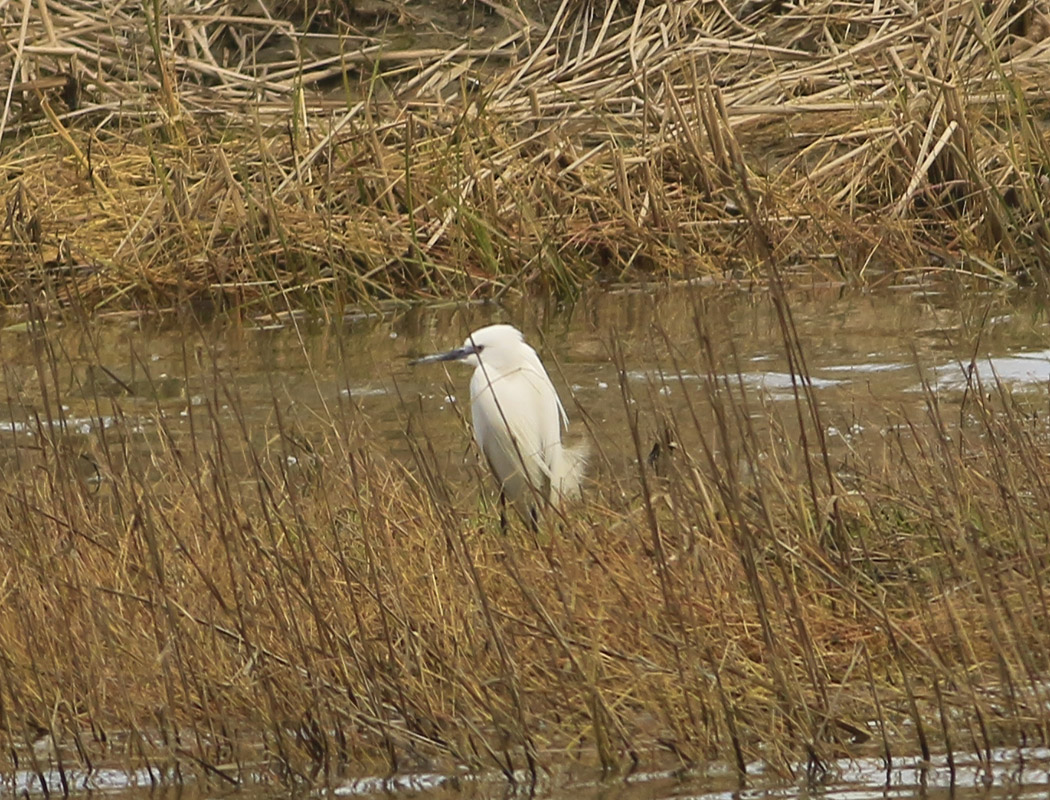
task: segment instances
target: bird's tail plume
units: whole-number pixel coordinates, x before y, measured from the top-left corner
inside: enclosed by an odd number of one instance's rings
[[[570,500],[579,498],[582,480],[585,473],[590,453],[590,444],[585,441],[571,447],[562,446],[558,451],[551,467],[551,503],[557,507],[562,500]]]

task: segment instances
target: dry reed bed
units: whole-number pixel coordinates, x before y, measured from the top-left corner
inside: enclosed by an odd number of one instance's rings
[[[1041,3],[986,2],[752,3],[742,7],[696,2],[601,3],[572,0],[468,20],[480,39],[453,30],[446,48],[401,48],[332,17],[333,6],[318,3],[310,27],[215,1],[197,9],[29,0],[4,6],[3,195],[2,272],[9,297],[44,296],[97,309],[182,302],[295,304],[407,295],[493,294],[530,287],[569,294],[591,279],[743,273],[771,260],[783,265],[818,263],[834,275],[863,276],[868,269],[953,268],[1001,279],[1042,270],[1047,262],[1048,156],[1045,90],[1050,22]]]
[[[1046,595],[1050,491],[1045,428],[994,387],[974,387],[955,431],[932,395],[924,419],[903,420],[879,452],[832,455],[822,436],[826,426],[801,379],[797,399],[760,430],[753,427],[754,398],[726,379],[721,355],[704,351],[709,338],[698,322],[695,360],[680,369],[710,376],[690,402],[712,409],[717,423],[705,427],[662,406],[658,384],[634,398],[625,377],[620,394],[630,412],[664,416],[676,439],[695,443],[649,462],[640,427],[631,431],[640,460],[634,474],[605,476],[581,505],[534,536],[518,529],[503,537],[479,489],[435,469],[426,436],[412,434],[413,460],[392,460],[354,409],[334,406],[321,420],[289,418],[277,400],[267,422],[245,416],[233,379],[188,358],[186,377],[207,387],[204,404],[188,406],[190,433],[179,434],[161,413],[145,435],[112,397],[95,400],[112,427],[75,440],[39,413],[40,452],[24,446],[4,475],[0,527],[0,773],[24,769],[78,771],[104,761],[175,776],[239,782],[275,775],[290,781],[335,780],[344,773],[466,765],[520,780],[571,758],[617,770],[635,762],[767,764],[785,773],[819,774],[842,754],[987,754],[992,746],[1046,742],[1050,619]],[[40,393],[61,409],[65,380],[53,354],[40,346]],[[98,464],[102,488],[85,483],[84,453]]]

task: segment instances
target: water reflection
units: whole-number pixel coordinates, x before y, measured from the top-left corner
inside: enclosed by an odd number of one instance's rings
[[[692,770],[639,771],[625,776],[602,776],[579,766],[541,775],[535,784],[525,772],[518,775],[519,784],[510,786],[502,774],[462,772],[458,774],[418,773],[387,777],[363,777],[335,783],[323,795],[361,799],[409,797],[431,800],[557,800],[570,797],[580,800],[758,800],[765,798],[801,800],[820,797],[829,800],[885,800],[913,798],[955,800],[991,800],[1044,797],[1050,784],[1050,750],[1042,747],[998,748],[978,758],[956,757],[951,766],[943,755],[926,764],[917,759],[897,759],[888,766],[882,758],[842,759],[828,780],[789,782],[754,771],[743,783],[732,771],[719,764],[698,765]],[[169,794],[184,800],[214,796],[215,792],[194,784],[176,785],[177,776],[158,769],[128,771],[103,767],[87,773],[68,769],[64,776],[73,795],[103,792],[110,798],[162,798]],[[16,772],[10,785],[13,795],[30,796],[40,793],[40,776],[28,770]],[[237,796],[256,798],[287,796],[261,780],[259,784],[242,787]],[[62,786],[59,774],[49,771],[42,776],[54,787]]]
[[[454,346],[470,331],[490,322],[507,321],[521,328],[540,353],[566,403],[575,431],[593,437],[600,453],[598,471],[617,474],[637,459],[625,428],[632,417],[655,442],[665,421],[694,415],[705,425],[702,387],[713,378],[753,396],[752,415],[761,421],[776,405],[792,401],[800,388],[785,351],[781,322],[767,293],[759,291],[662,289],[599,292],[566,309],[523,302],[503,307],[479,304],[355,316],[338,325],[321,325],[304,316],[237,324],[171,327],[142,321],[50,328],[43,335],[11,330],[2,335],[4,402],[0,417],[0,447],[10,453],[60,432],[92,442],[118,426],[132,453],[161,427],[175,440],[192,435],[206,441],[210,432],[193,414],[199,407],[241,429],[249,442],[278,414],[297,425],[305,438],[343,416],[367,420],[368,434],[395,455],[406,454],[405,431],[426,431],[449,470],[461,469],[470,459],[464,419],[469,370],[408,367],[409,357]],[[1050,375],[1046,312],[1038,298],[957,291],[879,293],[817,289],[793,293],[790,310],[825,423],[833,437],[878,436],[909,413],[921,416],[925,384],[949,398],[965,390],[971,357],[986,387],[997,377],[1016,394],[1039,405]],[[618,361],[622,361],[628,396],[621,392]]]

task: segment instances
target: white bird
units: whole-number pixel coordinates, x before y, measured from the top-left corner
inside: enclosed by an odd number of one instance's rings
[[[585,447],[569,448],[562,443],[562,430],[568,426],[567,415],[554,387],[534,349],[525,343],[522,333],[510,325],[496,324],[474,331],[458,349],[413,360],[413,364],[458,360],[475,367],[470,386],[472,421],[475,440],[500,486],[501,502],[501,524],[506,527],[506,518],[502,508],[508,501],[534,528],[537,522],[538,502],[558,506],[561,500],[578,496],[586,459]]]

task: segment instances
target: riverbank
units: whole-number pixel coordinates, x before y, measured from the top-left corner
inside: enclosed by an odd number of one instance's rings
[[[697,277],[767,277],[770,266],[851,281],[892,280],[903,271],[951,270],[1004,282],[1041,273],[1048,261],[1048,105],[1043,91],[1050,29],[1044,8],[952,2],[942,6],[748,3],[736,8],[687,2],[600,5],[579,0],[514,7],[485,3],[284,4],[284,17],[265,16],[253,3],[195,11],[156,4],[113,8],[51,1],[3,9],[15,64],[0,125],[5,224],[0,243],[0,276],[8,305],[74,306],[89,311],[191,307],[282,311],[303,305],[331,309],[388,298],[499,297],[518,291],[570,296],[594,282]]]

